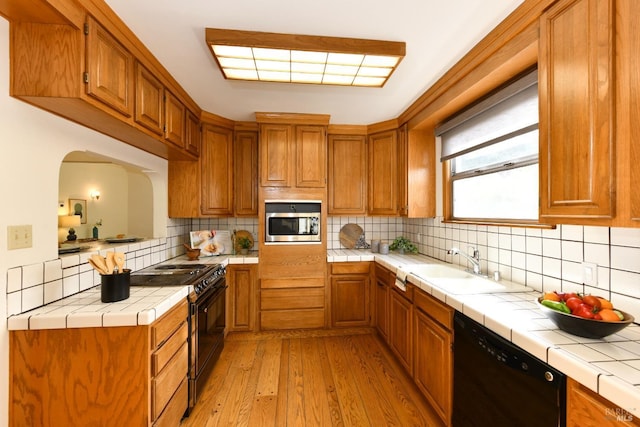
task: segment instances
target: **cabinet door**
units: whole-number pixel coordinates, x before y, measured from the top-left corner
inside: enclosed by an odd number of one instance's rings
[[[368,153],[369,151],[368,178],[368,213],[371,215],[398,215],[398,149],[397,132],[393,130],[376,134],[369,136]]]
[[[406,124],[398,129],[398,214],[402,216],[408,216],[408,158],[407,160],[408,152],[408,127]]]
[[[233,214],[233,181],[232,177],[233,165],[233,130],[207,124],[202,129],[202,149],[201,162],[202,184],[202,213],[206,215],[229,216]]]
[[[415,363],[414,380],[446,426],[450,424],[452,405],[453,384],[452,371],[452,334],[421,311],[415,309]]]
[[[164,116],[163,112],[164,102],[164,87],[160,81],[140,63],[136,63],[135,107],[135,114],[134,118],[137,123],[157,134],[161,136],[163,132]]]
[[[258,136],[257,132],[249,131],[240,131],[235,134],[234,152],[235,160],[234,169],[235,193],[235,216],[258,217],[258,196],[257,192],[258,188]]]
[[[409,374],[413,376],[413,304],[394,290],[390,290],[389,323],[389,331],[390,329],[389,343],[392,350],[396,355]]]
[[[617,44],[616,61],[617,106],[616,115],[618,128],[616,134],[616,149],[619,162],[618,176],[621,181],[616,183],[618,191],[618,196],[623,205],[630,199],[629,208],[629,217],[632,221],[629,226],[640,226],[640,192],[638,188],[640,184],[640,123],[637,116],[640,109],[640,54],[640,27],[638,17],[640,13],[640,3],[636,0],[616,1],[616,30]]]
[[[131,116],[133,108],[133,89],[134,57],[117,40],[93,19],[89,17],[87,21],[87,54],[86,58],[88,78],[87,93],[113,109],[121,113],[127,117]]]
[[[253,331],[255,323],[256,298],[257,286],[257,265],[231,265],[227,268],[228,294],[228,328],[229,331]]]
[[[292,135],[293,129],[291,125],[265,124],[260,127],[260,186],[290,187],[292,182],[292,157],[293,144]]]
[[[566,404],[567,408],[567,427],[584,427],[588,426],[607,427],[625,427],[640,426],[640,422],[633,415],[611,403],[611,402],[595,393],[571,378],[567,378],[567,400]]]
[[[386,282],[386,278],[381,277],[377,272],[376,275],[375,298],[375,321],[378,332],[383,339],[387,342],[389,342],[389,297],[390,289]]]
[[[327,171],[327,143],[325,127],[321,126],[299,125],[295,129],[296,171],[296,187],[323,188],[326,186]]]
[[[615,158],[614,136],[613,77],[614,45],[613,0],[560,0],[541,17],[540,30],[539,90],[540,94],[540,215],[543,221],[562,222],[562,218],[569,218],[572,223],[579,222],[579,218],[608,219],[614,216],[615,194],[614,164]]]
[[[328,211],[329,215],[366,215],[366,179],[367,173],[366,162],[367,158],[366,147],[366,137],[362,135],[329,135],[328,141],[329,147]]]
[[[344,275],[344,276],[332,276],[332,325],[342,327],[365,326],[369,325],[369,279],[368,275]]]
[[[200,130],[200,123],[198,117],[190,111],[187,111],[186,124],[186,150],[194,155],[199,156],[200,152],[201,141]]]
[[[186,109],[182,102],[169,91],[165,91],[165,139],[170,142],[181,148],[185,148],[186,111]]]

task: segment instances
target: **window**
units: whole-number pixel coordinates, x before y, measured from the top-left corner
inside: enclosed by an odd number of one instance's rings
[[[538,193],[539,189],[538,172],[538,98],[537,71],[532,71],[442,124],[436,130],[436,135],[442,138],[442,162],[448,162],[449,177],[447,176],[445,214],[445,219],[481,222],[538,222]]]

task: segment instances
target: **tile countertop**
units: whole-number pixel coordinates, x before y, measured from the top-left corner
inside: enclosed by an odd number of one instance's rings
[[[542,293],[532,288],[519,292],[456,295],[450,294],[410,273],[406,279],[429,294],[485,326],[624,409],[640,418],[640,326],[634,323],[616,334],[600,339],[591,339],[579,337],[560,330],[551,322],[535,304],[535,300]],[[328,252],[328,262],[375,261],[395,272],[400,269],[406,272],[411,270],[411,265],[427,263],[445,264],[438,260],[422,255],[375,254],[368,250],[333,250]],[[640,313],[632,313],[639,317]]]
[[[132,326],[143,325],[149,325],[186,297],[191,290],[189,286],[141,287],[130,287],[130,298],[119,302],[105,303],[101,302],[101,289],[99,285],[87,290],[24,313],[8,317],[8,330],[60,329],[65,328]],[[258,262],[257,252],[246,255],[226,255],[211,257],[202,257],[195,262],[206,264],[245,264]],[[187,263],[191,262],[183,255],[164,262],[163,264]]]
[[[414,275],[408,274],[407,279],[421,289],[482,324],[636,416],[640,417],[640,325],[631,325],[618,333],[600,340],[582,338],[560,331],[537,307],[534,301],[540,294],[538,290],[485,294],[452,295],[426,282]],[[88,290],[25,313],[8,318],[8,330],[125,326],[146,325],[151,323],[188,295],[190,287],[133,287],[127,300],[114,303],[101,303],[100,286]],[[400,269],[410,271],[411,265],[429,263],[443,264],[442,262],[423,255],[383,255],[366,250],[329,250],[327,258],[328,262],[344,262],[375,261],[395,272]],[[227,255],[212,257],[202,257],[196,262],[210,264],[258,264],[257,251],[247,255]],[[165,264],[190,262],[185,255],[168,260]]]

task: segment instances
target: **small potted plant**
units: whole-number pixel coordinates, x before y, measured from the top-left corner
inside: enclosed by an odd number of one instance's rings
[[[244,255],[246,255],[247,254],[249,249],[251,249],[252,245],[252,241],[247,237],[242,236],[237,238],[237,244],[240,249],[240,253]]]
[[[398,252],[402,254],[406,252],[411,253],[417,253],[418,249],[412,242],[403,236],[398,236],[400,237],[395,238],[391,245],[390,244],[389,249],[393,250],[397,250]]]

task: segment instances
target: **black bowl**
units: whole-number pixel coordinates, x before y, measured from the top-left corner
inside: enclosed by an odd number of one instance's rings
[[[602,338],[620,331],[630,324],[634,322],[634,317],[627,313],[620,311],[624,316],[624,320],[617,322],[609,322],[600,320],[588,319],[554,310],[541,304],[542,297],[539,297],[536,302],[543,312],[558,328],[571,334],[587,338]]]

